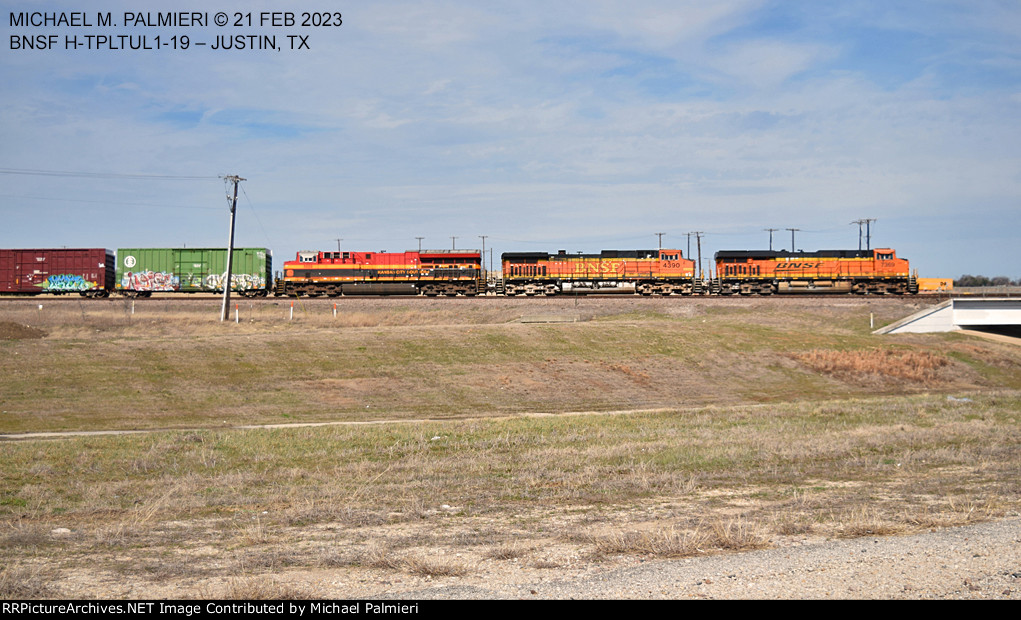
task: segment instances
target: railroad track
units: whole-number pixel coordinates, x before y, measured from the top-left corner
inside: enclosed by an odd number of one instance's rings
[[[492,302],[501,300],[578,299],[665,299],[701,301],[749,299],[763,300],[776,299],[854,299],[863,300],[867,299],[940,301],[953,298],[998,297],[1021,297],[1021,292],[980,294],[972,293],[952,294],[942,293],[903,295],[886,294],[882,295],[826,294],[791,293],[767,295],[696,295],[644,296],[636,294],[562,294],[551,296],[510,296],[488,295],[445,297],[430,297],[423,295],[344,295],[336,297],[246,297],[232,296],[231,304],[257,304],[298,302],[303,303],[359,303],[355,300],[403,299],[416,300],[466,300]],[[187,302],[222,302],[222,294],[190,293],[181,294],[164,293],[145,298],[130,298],[116,295],[103,299],[87,299],[74,294],[64,295],[45,294],[32,296],[20,296],[16,295],[0,296],[0,304],[21,303],[85,303],[91,305],[136,303],[141,305],[168,301]]]

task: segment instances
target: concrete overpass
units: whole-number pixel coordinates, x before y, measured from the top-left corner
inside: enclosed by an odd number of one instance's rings
[[[972,330],[1016,337],[1021,337],[1021,298],[954,298],[929,308],[924,309],[914,314],[873,332],[878,334],[949,332],[947,331]]]

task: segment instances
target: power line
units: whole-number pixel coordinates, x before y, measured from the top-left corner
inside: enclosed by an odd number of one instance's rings
[[[243,194],[259,227],[260,228],[268,246],[272,246],[269,236],[258,215],[252,202],[248,196],[244,187],[240,186],[241,191]]]
[[[217,176],[196,176],[129,174],[119,173],[103,173],[76,171],[59,171],[31,169],[0,168],[0,174],[67,177],[90,178],[127,179],[152,180],[208,180],[222,178]]]
[[[19,200],[35,200],[91,204],[97,204],[106,206],[115,205],[144,208],[165,209],[188,209],[211,210],[220,210],[222,207],[206,207],[191,205],[154,204],[146,203],[105,200],[92,200],[77,198],[56,198],[50,197],[0,194],[0,198],[14,199]]]

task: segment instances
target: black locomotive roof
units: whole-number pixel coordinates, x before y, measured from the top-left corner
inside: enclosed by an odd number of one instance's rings
[[[511,252],[502,254],[502,260],[516,262],[534,260],[550,260],[574,258],[658,258],[660,250],[604,250],[597,254],[573,254],[563,251],[553,254],[545,252]]]
[[[812,252],[796,251],[798,252],[784,251],[756,250],[736,250],[724,251],[716,251],[715,259],[745,259],[776,260],[796,260],[810,258],[869,258],[873,256],[873,250],[821,250]]]
[[[531,259],[533,260],[538,259],[544,259],[548,258],[549,254],[545,252],[508,252],[502,254],[502,259],[505,260],[517,261]]]
[[[603,250],[600,255],[602,258],[645,258],[649,257],[658,258],[659,254],[659,250]]]

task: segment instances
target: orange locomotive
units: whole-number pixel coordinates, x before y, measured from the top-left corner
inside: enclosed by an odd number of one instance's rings
[[[700,282],[696,281],[694,261],[683,258],[680,250],[672,249],[653,250],[605,250],[598,254],[583,254],[569,255],[563,249],[556,254],[541,252],[526,252],[506,253],[502,254],[504,290],[507,295],[553,295],[566,292],[574,293],[601,292],[636,292],[643,295],[661,294],[665,295],[674,294],[691,295],[703,291]]]
[[[866,294],[901,293],[918,293],[917,278],[910,273],[908,260],[897,258],[894,249],[874,249],[870,250],[825,250],[812,252],[762,251],[718,251],[715,256],[717,274],[713,289],[721,294],[821,293],[826,292]]]
[[[450,296],[461,295],[472,296],[485,291],[485,279],[482,268],[482,259],[480,250],[429,250],[431,251],[383,252],[298,252],[296,260],[285,262],[283,275],[277,279],[275,294],[290,296],[332,296],[358,294],[376,295],[423,294],[429,296],[445,295]]]

